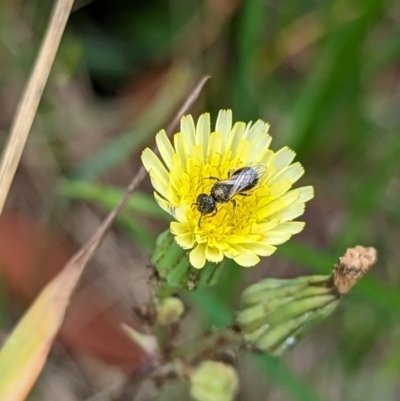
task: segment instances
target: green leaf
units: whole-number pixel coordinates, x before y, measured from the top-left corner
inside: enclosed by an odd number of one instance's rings
[[[261,43],[262,35],[265,29],[266,12],[267,4],[264,0],[254,0],[242,2],[242,9],[239,15],[239,25],[237,35],[237,40],[238,58],[236,64],[235,79],[233,80],[234,86],[234,100],[235,108],[240,113],[238,117],[243,118],[248,118],[256,113],[258,105],[257,103],[258,87],[255,78],[255,70],[257,67],[257,61],[256,57]]]
[[[373,23],[381,11],[383,0],[367,0],[362,2],[359,16],[349,22],[342,23],[335,27],[327,36],[323,43],[323,49],[319,54],[317,66],[305,85],[302,94],[298,96],[292,113],[291,136],[289,143],[300,155],[310,150],[317,138],[321,141],[321,129],[332,115],[338,110],[353,104],[361,88],[361,78],[362,56],[361,50],[372,21]]]
[[[219,327],[225,327],[231,325],[234,321],[234,314],[231,308],[227,302],[223,302],[217,293],[215,287],[209,288],[203,288],[189,293],[188,296],[189,300],[197,307],[206,318],[209,323],[214,326]]]

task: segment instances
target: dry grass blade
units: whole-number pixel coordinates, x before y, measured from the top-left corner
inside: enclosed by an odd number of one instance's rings
[[[33,121],[46,83],[65,27],[73,4],[75,0],[58,0],[54,8],[47,31],[32,73],[18,106],[10,132],[7,146],[4,151],[0,166],[0,213],[2,210],[17,168]]]
[[[211,76],[203,76],[192,90],[176,114],[172,121],[169,125],[167,129],[167,134],[171,135],[179,122],[180,119],[188,110],[193,104],[198,97],[203,87],[207,81]],[[120,208],[117,205],[118,212],[123,208],[133,190],[137,187],[144,178],[147,172],[142,165],[137,174],[133,179],[127,188],[127,192],[122,200],[124,201]],[[158,153],[158,148],[153,149],[155,153]]]
[[[91,239],[79,250],[58,275],[47,285],[10,335],[0,353],[0,401],[19,401],[24,400],[43,367],[52,343],[62,323],[70,297],[85,266],[95,252],[115,218],[128,201],[130,196],[144,178],[146,171],[142,167],[128,186],[124,195],[117,207],[108,215]],[[207,78],[203,78],[189,95],[183,106],[178,113],[178,117],[174,119],[175,125],[181,115],[186,112],[196,99]],[[175,127],[171,124],[169,128],[171,130]]]
[[[173,131],[177,126],[182,115],[186,113],[193,104],[198,97],[205,83],[212,77],[208,76],[203,76],[192,90],[191,92],[176,114],[174,118],[170,124],[167,129],[167,134],[171,135]]]

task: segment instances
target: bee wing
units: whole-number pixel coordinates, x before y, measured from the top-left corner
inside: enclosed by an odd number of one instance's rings
[[[231,187],[229,194],[233,191],[232,190],[237,184],[238,178],[240,177],[234,176],[233,177],[229,177],[226,179],[220,181],[220,184],[223,185]]]
[[[228,197],[228,198],[232,198],[233,196],[239,192],[246,186],[245,183],[247,181],[245,175],[247,173],[240,174],[242,175],[237,176],[229,192]]]
[[[249,167],[256,171],[259,180],[268,170],[268,168],[264,165],[251,165],[250,163]]]
[[[255,170],[258,181],[264,173],[265,174],[268,168],[264,165],[257,165],[251,166],[247,165],[244,167],[251,167],[251,170],[245,170],[234,176],[235,173],[226,181],[230,180],[230,184],[232,186],[227,197],[232,198],[236,194],[240,192],[245,189],[254,178],[254,172]]]

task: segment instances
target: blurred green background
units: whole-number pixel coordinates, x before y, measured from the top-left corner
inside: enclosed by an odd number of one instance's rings
[[[277,254],[250,270],[232,268],[229,284],[224,287],[234,306],[241,286],[265,276],[284,277],[328,272],[347,247],[359,244],[378,248],[379,263],[344,301],[340,309],[288,354],[283,365],[267,359],[257,366],[242,360],[242,389],[239,400],[400,400],[400,271],[399,267],[400,179],[400,2],[376,0],[244,0],[152,0],[76,1],[6,208],[62,230],[76,246],[89,237],[105,213],[117,203],[127,182],[140,166],[140,153],[144,146],[153,146],[155,132],[166,126],[184,98],[202,75],[212,75],[191,112],[196,116],[207,110],[215,117],[220,108],[233,108],[234,120],[264,120],[270,122],[274,151],[286,144],[293,148],[307,171],[300,184],[315,186],[315,199],[307,205],[305,231],[280,248]],[[128,308],[142,303],[146,296],[146,264],[157,234],[167,227],[168,217],[154,204],[149,183],[145,182],[122,214],[105,249],[95,261],[92,276],[111,294],[125,294],[118,299]],[[52,2],[40,0],[3,0],[0,4],[0,139],[3,146],[18,100],[33,63],[48,19]],[[48,364],[30,400],[74,400],[112,400],[98,370],[78,357],[72,364],[68,351],[57,351]],[[1,285],[0,322],[4,335],[20,313],[21,303],[5,271]],[[163,399],[181,399],[171,390]],[[199,300],[200,308],[211,308]]]

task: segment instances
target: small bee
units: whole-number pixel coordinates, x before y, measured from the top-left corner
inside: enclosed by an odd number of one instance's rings
[[[228,174],[228,178],[221,180],[216,177],[207,177],[207,179],[212,179],[218,181],[212,186],[210,195],[203,193],[197,196],[195,205],[201,214],[198,225],[200,226],[202,216],[213,212],[212,217],[217,213],[217,203],[223,204],[229,202],[233,202],[234,212],[236,209],[236,202],[233,198],[236,194],[244,196],[249,196],[246,192],[255,187],[258,183],[263,174],[267,171],[267,167],[263,165],[256,165],[244,167],[234,170]]]

